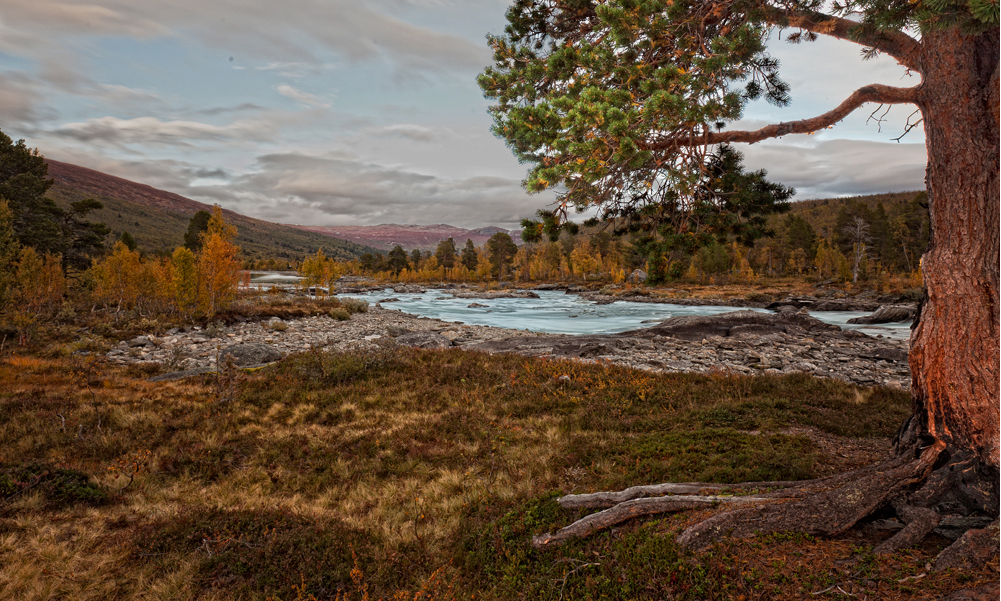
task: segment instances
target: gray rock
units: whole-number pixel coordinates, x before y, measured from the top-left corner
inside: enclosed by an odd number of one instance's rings
[[[393,292],[397,294],[424,294],[427,290],[416,285],[398,285],[393,287]]]
[[[873,314],[866,316],[849,319],[847,323],[856,324],[876,324],[898,322],[911,321],[915,318],[916,312],[916,308],[908,305],[887,305],[881,307]]]
[[[264,364],[276,361],[282,358],[282,353],[270,345],[259,343],[242,343],[228,346],[221,349],[220,356],[224,363],[230,356],[236,366],[244,366]]]
[[[467,304],[467,308],[489,308],[487,307],[489,306],[478,303],[476,303],[475,302],[468,305]]]
[[[430,332],[413,332],[401,335],[396,338],[396,344],[416,348],[431,349],[443,349],[452,346],[452,341],[438,333]]]
[[[151,343],[149,336],[141,335],[127,342],[128,346],[133,347],[144,346]]]
[[[388,336],[393,337],[398,337],[405,334],[411,333],[412,330],[402,327],[390,325],[386,330]]]
[[[701,340],[711,336],[764,335],[779,333],[822,332],[836,332],[841,330],[838,326],[825,323],[808,315],[794,313],[770,314],[747,310],[743,310],[711,316],[686,316],[672,317],[651,328],[634,332],[643,335],[663,335],[686,340]]]
[[[627,282],[635,284],[638,283],[642,283],[647,279],[648,273],[640,269],[637,269],[631,272],[627,278]]]

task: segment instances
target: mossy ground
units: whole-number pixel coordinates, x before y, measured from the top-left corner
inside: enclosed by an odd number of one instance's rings
[[[906,392],[866,388],[803,376],[657,375],[606,365],[449,351],[398,350],[360,356],[306,352],[239,378],[234,399],[220,398],[214,376],[153,384],[143,374],[77,357],[10,355],[0,360],[0,599],[286,599],[305,598],[652,599],[931,598],[964,585],[997,578],[997,567],[917,577],[947,541],[937,539],[877,561],[870,552],[879,535],[861,528],[833,540],[788,535],[729,543],[697,556],[681,551],[673,541],[678,528],[701,515],[689,513],[642,521],[548,552],[534,551],[529,536],[567,524],[578,516],[554,503],[559,493],[601,490],[662,481],[739,481],[814,478],[835,460],[804,432],[816,431],[831,440],[883,446],[911,409]]]

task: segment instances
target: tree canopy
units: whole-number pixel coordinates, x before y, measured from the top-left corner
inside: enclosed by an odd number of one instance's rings
[[[45,195],[54,182],[47,178],[48,167],[43,156],[35,149],[28,148],[23,139],[16,142],[0,131],[0,198],[8,201],[12,217],[12,227],[20,245],[34,248],[37,252],[62,255],[62,270],[86,270],[92,259],[103,252],[106,238],[110,231],[103,223],[94,223],[85,219],[90,212],[103,209],[103,203],[93,199],[85,199],[71,202],[68,209],[63,209]]]
[[[652,205],[682,213],[703,211],[699,196],[713,178],[714,146],[735,142],[752,142],[793,133],[807,133],[831,126],[867,101],[888,104],[915,102],[914,90],[876,84],[860,88],[835,109],[812,119],[776,124],[754,131],[726,131],[728,125],[742,118],[747,102],[761,98],[781,107],[789,102],[789,86],[779,77],[777,61],[769,55],[765,44],[772,26],[792,28],[788,41],[811,40],[822,34],[859,43],[867,57],[887,52],[908,68],[918,68],[916,41],[904,32],[956,25],[970,31],[997,26],[998,2],[991,0],[917,2],[909,0],[848,0],[834,3],[832,14],[818,12],[828,3],[817,0],[517,0],[509,10],[505,35],[489,37],[495,61],[477,80],[488,98],[495,99],[493,133],[506,140],[518,158],[533,165],[523,185],[532,193],[559,186],[556,219],[565,222],[568,210],[600,207],[605,217],[634,213]],[[676,230],[687,231],[686,223],[675,223]]]

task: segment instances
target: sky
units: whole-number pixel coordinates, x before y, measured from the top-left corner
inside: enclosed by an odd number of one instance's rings
[[[462,227],[518,227],[518,222],[554,201],[553,192],[529,195],[519,186],[528,171],[490,131],[492,121],[474,77],[491,63],[485,35],[504,31],[506,0],[0,0],[0,130],[16,140],[22,138],[49,158],[84,166],[273,222],[317,225],[424,224],[445,223]],[[896,142],[913,107],[893,107],[881,124],[867,118],[876,106],[866,105],[833,129],[741,147],[747,168],[768,170],[769,178],[797,189],[796,200],[922,189],[926,156],[921,127]],[[770,52],[780,60],[782,77],[792,86],[792,105],[779,109],[760,101],[749,106],[737,128],[756,128],[768,123],[811,117],[833,108],[858,87],[874,82],[909,87],[920,81],[887,57],[863,62],[855,44],[822,39],[810,44],[788,45],[776,31],[769,41]]]

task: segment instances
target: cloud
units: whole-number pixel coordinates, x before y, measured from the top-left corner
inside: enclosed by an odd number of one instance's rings
[[[443,134],[442,130],[414,124],[397,124],[393,125],[367,129],[364,134],[377,137],[398,137],[420,142],[431,142],[438,138]]]
[[[48,112],[42,105],[43,97],[35,84],[18,72],[0,72],[0,80],[4,81],[0,88],[0,122],[3,126],[8,128],[12,125],[19,125],[23,127],[31,126],[43,118],[43,114]]]
[[[108,116],[75,123],[68,123],[51,132],[55,136],[91,143],[104,143],[114,145],[143,144],[183,146],[193,146],[195,142],[204,141],[242,140],[263,141],[273,137],[277,132],[276,128],[261,120],[242,120],[221,126],[198,122],[181,120],[165,121],[152,117],[144,117],[128,119]]]
[[[520,219],[531,215],[551,200],[547,195],[530,196],[521,188],[519,180],[494,177],[476,176],[464,179],[451,179],[415,172],[408,169],[363,161],[347,153],[318,156],[290,153],[259,156],[250,173],[235,177],[225,190],[221,188],[216,192],[238,198],[244,210],[263,218],[289,222],[325,225],[374,224],[390,221],[401,223],[428,223],[444,221],[454,225],[481,227],[487,225],[515,227]]]
[[[318,96],[305,92],[286,84],[282,84],[275,87],[277,92],[283,96],[291,99],[306,105],[318,108],[329,108],[331,104],[323,102]]]
[[[111,0],[82,4],[69,0],[39,0],[31,2],[6,3],[0,10],[0,34],[20,34],[31,42],[27,47],[4,43],[4,48],[19,55],[38,53],[39,49],[58,47],[63,36],[117,36],[139,39],[159,37],[196,38],[206,46],[249,57],[265,59],[278,68],[291,67],[291,63],[316,63],[319,48],[352,62],[379,60],[388,62],[403,70],[446,72],[454,70],[478,70],[489,62],[490,54],[485,44],[460,36],[409,23],[393,15],[394,6],[351,0],[289,0],[279,3],[268,0],[218,0],[206,3],[200,0]]]
[[[745,165],[750,169],[766,169],[770,180],[797,188],[797,199],[820,198],[924,189],[924,179],[927,156],[924,144],[889,143],[836,139],[813,143],[795,144],[782,141],[770,141],[738,149],[745,154]]]

